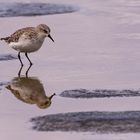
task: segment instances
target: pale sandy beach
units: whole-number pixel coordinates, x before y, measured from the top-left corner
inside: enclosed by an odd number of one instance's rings
[[[134,90],[139,91],[140,87],[140,48],[139,44],[140,40],[140,16],[139,14],[140,2],[136,0],[106,0],[72,0],[68,2],[63,0],[42,0],[38,2],[72,5],[78,8],[75,12],[64,14],[55,14],[39,16],[0,17],[0,37],[4,37],[10,34],[20,28],[28,26],[35,26],[41,23],[45,23],[49,25],[51,29],[51,34],[55,41],[55,43],[48,39],[46,39],[41,49],[37,52],[29,55],[34,64],[31,68],[28,75],[30,77],[36,77],[43,87],[47,96],[49,96],[56,92],[56,96],[52,99],[52,104],[47,109],[40,109],[34,104],[29,104],[17,99],[10,91],[5,88],[7,84],[11,83],[14,78],[18,76],[18,72],[20,68],[20,64],[17,58],[17,52],[11,49],[2,41],[0,45],[0,55],[1,59],[0,64],[0,111],[0,140],[7,140],[11,139],[18,140],[28,140],[32,139],[37,140],[39,139],[44,140],[48,139],[57,140],[59,139],[64,140],[68,139],[79,140],[133,140],[139,140],[140,136],[139,131],[140,127],[137,127],[137,132],[131,131],[131,130],[123,133],[112,131],[108,131],[104,133],[93,131],[80,132],[74,131],[60,131],[59,129],[56,131],[38,131],[33,129],[33,124],[30,120],[39,116],[43,116],[61,113],[91,112],[95,113],[96,111],[103,112],[116,112],[116,113],[129,111],[131,112],[140,110],[140,97],[136,96],[126,97],[121,97],[85,98],[69,98],[60,96],[61,93],[66,90],[78,89],[97,90],[95,89],[108,90]],[[23,54],[22,59],[25,64],[25,66],[22,71],[23,77],[28,67],[28,62]],[[36,2],[33,0],[27,1],[28,3]],[[133,122],[133,115],[131,119],[133,126],[135,126]],[[13,0],[9,2],[17,2]],[[118,119],[122,119],[120,115]],[[1,3],[5,1],[0,0]],[[5,60],[2,61],[3,56]],[[7,58],[12,60],[7,60]]]

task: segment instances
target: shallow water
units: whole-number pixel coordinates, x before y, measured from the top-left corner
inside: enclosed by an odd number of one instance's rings
[[[115,133],[114,131],[109,133],[83,132],[46,132],[38,132],[32,129],[33,125],[29,120],[38,116],[45,116],[51,114],[74,112],[87,112],[102,111],[110,112],[139,111],[140,107],[140,97],[119,97],[105,98],[79,99],[65,98],[58,96],[65,90],[81,89],[91,90],[100,89],[120,91],[123,90],[131,90],[138,91],[140,86],[140,66],[139,61],[140,57],[139,38],[139,27],[140,21],[139,10],[140,2],[136,0],[106,0],[108,1],[100,0],[74,0],[67,2],[63,0],[52,0],[52,3],[71,4],[80,7],[80,10],[74,13],[66,14],[44,16],[0,18],[1,25],[0,29],[2,38],[7,35],[22,27],[29,26],[35,26],[40,23],[47,23],[51,29],[51,34],[55,41],[53,44],[49,39],[46,39],[41,49],[36,53],[28,55],[34,64],[28,72],[28,77],[36,77],[41,84],[46,95],[48,97],[55,93],[57,95],[53,97],[51,105],[46,109],[41,109],[35,104],[31,104],[24,102],[16,96],[9,90],[5,88],[13,79],[17,78],[20,68],[20,63],[16,58],[9,61],[0,61],[1,72],[0,73],[0,82],[6,83],[0,87],[0,108],[1,112],[0,127],[0,137],[2,140],[15,139],[50,139],[57,140],[58,138],[62,139],[74,139],[78,140],[82,139],[109,140],[124,140],[132,139],[139,140],[139,128],[137,128],[137,133],[132,133],[135,131],[130,131],[126,133]],[[4,42],[1,42],[0,52],[0,56],[6,56],[6,60],[8,55],[16,57],[17,53],[13,50],[8,48]],[[28,69],[28,61],[26,60],[24,55],[21,55],[25,65],[21,71],[21,77],[26,77],[26,72]],[[51,1],[42,0],[42,2],[49,2]],[[17,89],[21,90],[23,85]],[[32,3],[36,1],[31,0]],[[9,2],[17,1],[13,0]]]

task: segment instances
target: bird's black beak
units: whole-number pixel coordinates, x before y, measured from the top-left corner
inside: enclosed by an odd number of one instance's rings
[[[54,42],[54,40],[49,33],[48,37]]]
[[[55,93],[49,97],[50,101],[53,97],[53,96],[57,95]]]

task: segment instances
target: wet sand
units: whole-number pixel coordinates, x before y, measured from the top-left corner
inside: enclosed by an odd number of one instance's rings
[[[74,132],[72,131],[81,132],[88,132],[105,134],[108,133],[139,133],[140,131],[139,123],[140,119],[139,120],[140,114],[140,112],[133,111],[119,112],[98,112],[94,111],[96,112],[84,112],[68,113],[58,114],[48,115],[40,117],[32,118],[31,121],[34,124],[33,129],[40,131],[57,131],[70,132],[68,131]]]
[[[91,112],[98,111],[102,112],[139,111],[140,107],[140,97],[122,97],[104,98],[80,99],[66,98],[59,96],[65,90],[81,89],[93,90],[97,89],[116,90],[139,90],[140,76],[140,66],[139,62],[140,58],[139,37],[139,17],[136,6],[138,6],[140,2],[133,1],[132,3],[124,1],[109,1],[105,2],[101,0],[89,1],[83,1],[76,0],[76,1],[67,2],[81,7],[81,9],[73,13],[44,16],[18,17],[10,17],[0,18],[1,25],[0,29],[2,37],[7,35],[22,27],[29,26],[35,26],[40,23],[47,23],[51,28],[52,35],[56,43],[52,43],[48,38],[44,43],[42,48],[36,53],[29,55],[34,64],[29,71],[29,77],[36,77],[42,84],[47,97],[55,93],[57,94],[52,100],[52,104],[46,109],[40,109],[34,104],[25,103],[15,97],[10,91],[5,88],[5,85],[1,86],[0,95],[0,107],[1,113],[0,126],[0,137],[2,140],[15,139],[15,140],[20,139],[22,140],[27,139],[43,139],[41,140],[50,139],[56,140],[59,139],[74,139],[78,140],[82,139],[109,140],[125,140],[132,139],[139,140],[140,135],[138,129],[136,134],[133,130],[126,133],[109,133],[81,132],[72,131],[64,132],[39,132],[32,129],[33,125],[29,120],[38,116],[43,116],[60,113],[77,112]],[[0,82],[9,83],[17,76],[20,69],[20,63],[16,58],[8,61],[0,61],[1,72],[0,73]],[[11,49],[3,42],[1,42],[0,49],[0,55],[5,55],[16,56],[17,52]],[[28,63],[23,54],[22,58],[25,64],[24,68],[22,70],[22,74],[24,77],[28,67]],[[53,3],[67,3],[62,0],[56,1],[54,0]]]
[[[33,3],[13,2],[15,3],[0,3],[0,17],[9,17],[26,16],[35,16],[48,15],[57,14],[70,13],[74,12],[78,10],[78,7],[70,5],[59,4],[45,3],[41,3],[37,2],[35,3],[31,2]]]

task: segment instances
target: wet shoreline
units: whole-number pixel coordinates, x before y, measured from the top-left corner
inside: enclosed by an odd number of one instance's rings
[[[16,140],[20,138],[23,139],[50,139],[57,140],[58,138],[62,140],[68,139],[85,140],[92,139],[99,140],[130,140],[132,139],[139,140],[140,132],[140,97],[140,93],[139,89],[140,85],[140,52],[138,40],[139,34],[138,26],[140,22],[139,17],[139,13],[134,9],[140,2],[128,2],[127,0],[109,1],[97,0],[93,1],[77,0],[68,1],[60,0],[59,1],[53,0],[49,6],[49,1],[45,1],[36,4],[33,0],[27,3],[15,3],[16,0],[9,1],[14,3],[0,4],[1,36],[3,37],[23,27],[30,26],[35,26],[41,23],[45,23],[50,26],[52,35],[55,40],[54,44],[46,39],[41,49],[36,53],[30,54],[30,57],[34,64],[28,74],[28,80],[25,74],[28,70],[29,63],[23,56],[24,66],[21,72],[21,77],[18,77],[18,72],[20,69],[20,64],[17,58],[17,52],[10,50],[4,42],[1,42],[1,53],[0,57],[1,75],[1,95],[0,99],[1,105],[1,117],[0,121],[1,125],[0,129],[2,133],[0,138],[6,140],[11,138]],[[37,105],[42,105],[42,99],[50,97],[54,93],[56,93],[51,104],[47,99],[48,104],[41,109]],[[8,81],[7,90],[4,81]],[[43,100],[45,104],[47,102]],[[49,14],[54,14],[49,16]]]

